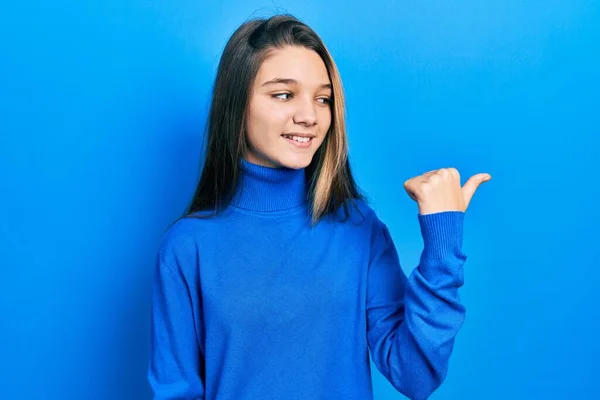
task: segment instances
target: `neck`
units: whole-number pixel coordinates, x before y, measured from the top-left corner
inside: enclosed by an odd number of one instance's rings
[[[236,193],[232,201],[233,205],[239,208],[255,211],[265,212],[286,210],[306,204],[307,200],[307,182],[305,176],[305,168],[293,169],[284,167],[274,168],[259,165],[242,158],[239,165],[240,169],[240,176],[238,180]]]

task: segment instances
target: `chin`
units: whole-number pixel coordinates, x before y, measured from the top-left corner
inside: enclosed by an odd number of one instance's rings
[[[284,158],[280,160],[280,165],[287,168],[294,169],[298,169],[305,168],[309,166],[312,160],[312,154],[311,156],[295,157]]]

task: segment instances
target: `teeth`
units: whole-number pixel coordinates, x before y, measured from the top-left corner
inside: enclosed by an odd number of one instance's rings
[[[310,141],[310,138],[306,137],[292,136],[285,136],[286,138],[290,138],[294,140],[302,143],[306,143],[306,142]]]

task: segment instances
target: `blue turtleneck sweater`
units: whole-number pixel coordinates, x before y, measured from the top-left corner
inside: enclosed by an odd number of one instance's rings
[[[463,267],[466,257],[461,251],[464,212],[452,211],[418,216],[424,247],[419,263],[408,276],[403,273],[395,247],[387,227],[364,201],[358,201],[349,219],[343,220],[343,213],[329,215],[311,228],[304,170],[273,169],[241,160],[242,173],[236,195],[226,211],[213,218],[182,218],[165,233],[158,253],[154,279],[151,348],[148,377],[155,399],[266,400],[368,400],[373,398],[369,353],[375,366],[397,390],[412,399],[426,399],[445,379],[455,338],[464,320],[465,310],[459,301],[458,289],[463,283]]]

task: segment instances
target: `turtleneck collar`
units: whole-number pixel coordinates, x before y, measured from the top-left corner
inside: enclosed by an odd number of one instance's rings
[[[240,162],[240,175],[236,192],[232,201],[233,206],[249,210],[263,212],[280,211],[297,207],[307,203],[307,182],[305,176],[305,169],[293,169],[284,167],[278,168],[267,167],[252,163],[242,158]]]

